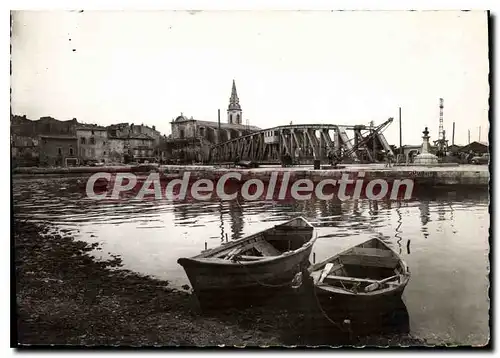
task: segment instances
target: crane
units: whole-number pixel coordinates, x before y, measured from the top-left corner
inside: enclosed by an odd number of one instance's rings
[[[392,122],[393,118],[391,116],[388,120],[371,130],[369,135],[365,137],[360,141],[354,145],[353,145],[351,149],[345,151],[342,155],[338,152],[333,154],[330,158],[331,164],[335,166],[343,161],[344,159],[349,157],[353,153],[357,151],[360,147],[365,145],[371,141],[375,138],[387,128]]]

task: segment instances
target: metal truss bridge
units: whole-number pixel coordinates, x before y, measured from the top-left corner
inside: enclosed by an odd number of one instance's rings
[[[246,135],[212,146],[209,155],[209,163],[224,163],[244,160],[265,163],[280,163],[285,155],[289,155],[304,163],[318,159],[322,162],[328,162],[330,153],[335,153],[336,157],[344,161],[356,161],[375,162],[380,151],[389,152],[394,155],[390,146],[382,133],[394,119],[390,118],[385,122],[377,127],[361,125],[311,124],[280,126],[263,130]]]

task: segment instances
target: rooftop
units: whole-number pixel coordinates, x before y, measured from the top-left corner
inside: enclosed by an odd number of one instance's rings
[[[115,136],[110,136],[110,138],[115,139],[138,139],[151,140],[155,140],[155,138],[146,134],[140,133],[120,133]]]
[[[211,127],[216,128],[218,128],[219,124],[218,122],[214,121],[209,121],[199,120],[195,119],[192,117],[188,119],[186,116],[182,115],[174,119],[171,123],[182,122],[194,121],[200,124]],[[261,130],[261,128],[254,126],[243,124],[233,124],[222,122],[221,121],[220,126],[220,127],[226,129],[235,129],[259,131]]]
[[[53,134],[55,135],[40,135],[40,138],[45,139],[51,139],[68,140],[77,140],[77,138],[76,136],[66,135],[57,135]]]
[[[76,127],[77,130],[94,130],[103,131],[107,131],[107,128],[96,124],[78,124]]]

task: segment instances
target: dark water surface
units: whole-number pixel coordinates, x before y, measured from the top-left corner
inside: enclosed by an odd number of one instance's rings
[[[489,278],[489,254],[488,231],[490,223],[488,210],[489,198],[487,190],[473,191],[443,189],[432,192],[425,190],[412,202],[376,202],[365,200],[343,202],[307,201],[292,203],[248,202],[201,202],[185,203],[169,201],[94,201],[86,198],[82,187],[86,178],[50,178],[24,179],[15,178],[13,182],[14,204],[19,211],[18,217],[41,222],[48,222],[73,231],[77,239],[101,243],[102,251],[95,251],[96,256],[112,254],[121,256],[126,268],[170,281],[173,286],[178,287],[189,283],[182,269],[176,262],[179,257],[196,255],[203,249],[206,241],[209,249],[219,245],[225,238],[234,239],[269,227],[294,216],[302,215],[317,227],[318,239],[313,250],[316,262],[352,245],[374,237],[380,237],[404,257],[413,275],[402,297],[409,314],[410,333],[431,343],[484,345],[489,339]]]

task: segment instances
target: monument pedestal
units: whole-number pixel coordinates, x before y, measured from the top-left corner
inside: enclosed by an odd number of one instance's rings
[[[423,132],[424,136],[421,138],[423,138],[422,149],[421,153],[417,155],[414,159],[414,164],[417,165],[435,165],[439,164],[438,157],[435,155],[429,152],[430,148],[429,139],[430,138],[428,129],[427,126]]]

